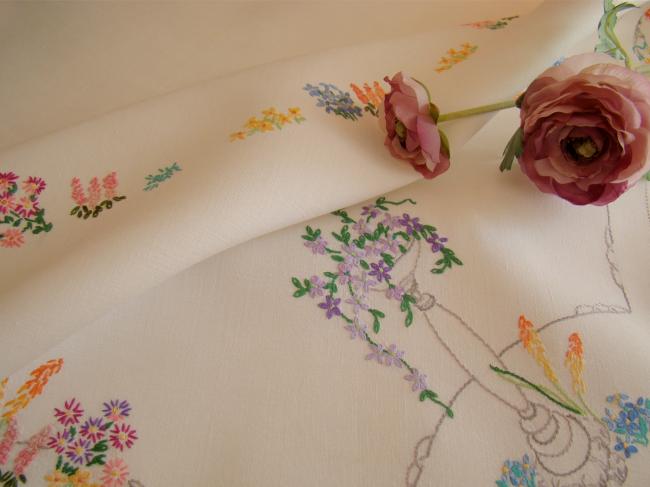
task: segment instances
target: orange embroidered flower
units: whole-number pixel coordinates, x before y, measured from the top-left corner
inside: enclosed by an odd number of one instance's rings
[[[244,126],[247,129],[254,130],[259,128],[262,122],[261,120],[257,119],[257,117],[250,117]]]
[[[650,20],[650,8],[645,11],[644,15],[647,20]]]
[[[296,118],[302,116],[301,111],[301,109],[297,107],[291,107],[293,108],[289,108],[288,111],[292,117]]]
[[[572,385],[573,389],[576,394],[584,394],[586,391],[586,387],[582,375],[584,368],[583,345],[580,337],[578,333],[572,333],[569,337],[569,346],[565,356],[565,364],[569,370],[572,378]]]
[[[5,391],[6,385],[8,382],[8,378],[4,378],[1,382],[0,380],[0,401],[2,401],[3,400]]]
[[[272,117],[276,115],[277,114],[277,110],[273,107],[271,107],[267,109],[262,111],[262,114],[268,117]]]
[[[292,123],[292,120],[290,116],[286,115],[281,113],[276,116],[278,122],[283,125],[290,123]]]
[[[260,126],[262,132],[268,132],[273,130],[274,128],[273,124],[271,122],[267,121],[263,121],[261,124],[261,128]]]
[[[49,361],[35,369],[30,374],[31,378],[26,381],[16,392],[17,396],[13,399],[5,403],[3,409],[8,410],[1,416],[7,420],[12,417],[22,409],[26,408],[33,399],[40,395],[52,376],[60,372],[63,365],[63,359],[56,359]]]
[[[16,229],[10,229],[3,232],[0,241],[0,247],[7,248],[16,248],[21,247],[24,243],[24,238],[23,234],[20,230]]]
[[[544,345],[537,331],[533,328],[533,324],[524,317],[522,314],[519,319],[520,339],[524,347],[533,357],[538,364],[543,367],[546,377],[554,384],[558,384],[558,379],[547,357]]]
[[[246,133],[242,131],[238,131],[240,132],[237,132],[230,134],[230,141],[232,142],[238,140],[244,140],[246,137]]]
[[[356,84],[352,83],[351,82],[350,86],[361,103],[366,104],[370,103],[370,101],[368,98],[361,89]]]

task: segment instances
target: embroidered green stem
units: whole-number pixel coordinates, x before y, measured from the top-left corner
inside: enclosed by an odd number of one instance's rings
[[[408,198],[407,198],[400,201],[392,201],[388,200],[384,197],[381,197],[376,200],[375,205],[378,208],[385,210],[387,210],[388,209],[383,206],[387,204],[398,206],[408,202],[414,205],[418,204],[412,199]]]
[[[569,396],[559,384],[554,382],[553,385],[555,389],[562,398],[568,404],[569,404],[576,409],[580,409],[579,405],[569,397]]]
[[[536,391],[554,403],[576,414],[584,416],[584,412],[578,408],[564,403],[554,394],[545,387],[535,384],[520,376],[514,373],[492,365],[490,365],[490,368],[504,379],[510,382]]]
[[[603,420],[593,412],[584,399],[582,395],[583,394],[578,394],[578,396],[579,400],[583,407],[593,418],[599,422],[604,424]]]
[[[453,120],[477,115],[512,108],[516,106],[516,100],[509,100],[495,103],[472,108],[449,113],[441,114],[438,119],[438,123],[445,122]]]

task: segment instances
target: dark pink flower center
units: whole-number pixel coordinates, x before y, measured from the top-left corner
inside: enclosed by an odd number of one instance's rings
[[[586,166],[596,161],[602,152],[603,147],[599,147],[597,143],[589,136],[583,136],[581,137],[568,137],[562,141],[562,150],[566,158],[579,166]]]

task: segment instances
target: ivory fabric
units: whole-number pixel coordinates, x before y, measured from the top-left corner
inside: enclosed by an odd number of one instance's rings
[[[45,178],[47,186],[40,199],[53,230],[26,238],[22,248],[1,250],[0,315],[0,378],[7,376],[6,401],[38,365],[62,357],[63,366],[15,418],[23,442],[50,423],[53,433],[64,428],[54,409],[73,411],[78,400],[86,417],[103,417],[111,460],[125,461],[131,487],[188,485],[285,486],[289,485],[398,486],[516,485],[526,474],[530,485],[649,485],[648,447],[638,442],[634,453],[618,428],[627,428],[638,438],[646,404],[637,405],[637,398],[649,398],[648,317],[650,218],[647,183],[641,183],[607,208],[577,208],[538,192],[518,170],[503,176],[497,169],[502,149],[518,122],[515,110],[448,124],[453,169],[434,181],[420,181],[418,173],[388,156],[375,118],[367,111],[356,121],[325,112],[302,86],[326,81],[346,90],[403,69],[427,84],[443,112],[515,97],[535,75],[564,55],[592,48],[601,5],[591,2],[541,2],[514,12],[512,2],[461,9],[454,3],[437,2],[439,18],[453,18],[428,31],[398,38],[368,37],[369,42],[282,60],[280,48],[264,60],[250,56],[248,69],[221,76],[87,120],[37,138],[6,147],[0,154],[1,170]],[[380,284],[368,293],[368,308],[383,311],[378,333],[365,313],[369,336],[387,347],[393,343],[417,372],[426,375],[427,388],[417,388],[416,375],[404,365],[378,360],[366,340],[350,338],[350,323],[320,307],[329,292],[291,296],[312,277],[337,272],[339,262],[301,236],[320,230],[330,250],[346,252],[335,236],[346,223],[331,212],[343,208],[356,224],[377,210],[376,219],[415,217],[432,226],[461,262],[435,275],[442,253],[425,240],[402,239],[406,251],[396,250],[390,278],[414,298],[412,323],[406,327],[402,301],[388,298]],[[519,343],[519,316],[533,321],[561,383],[570,391],[572,377],[564,366],[569,335],[578,332],[584,348],[584,400],[596,417],[571,413],[537,392],[504,380],[489,365],[511,370],[537,384],[545,380],[544,371]],[[119,179],[116,194],[127,196],[88,220],[71,215],[70,179],[78,177],[84,190],[95,175],[100,179],[114,171]],[[305,121],[231,142],[228,136],[269,106],[283,112],[297,106]],[[27,485],[47,485],[57,462],[55,448],[43,448],[26,472]],[[440,56],[465,42],[479,47],[464,60],[439,73],[435,71]],[[461,24],[522,14],[502,29],[477,28]],[[180,168],[149,191],[146,176],[174,163]],[[355,303],[345,303],[347,284],[337,280],[340,312],[353,317]],[[110,418],[111,400],[128,400],[128,416]],[[428,389],[454,412],[452,419],[438,403],[419,395]],[[638,10],[621,21],[630,33],[644,10]],[[101,485],[105,464],[86,468]],[[630,413],[617,424],[619,410]]]

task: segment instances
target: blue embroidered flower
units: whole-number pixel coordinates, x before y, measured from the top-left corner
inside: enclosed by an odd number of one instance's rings
[[[521,462],[517,460],[513,461],[509,460],[505,461],[502,467],[502,474],[501,479],[496,481],[496,485],[499,487],[519,486],[526,487],[537,487],[537,479],[535,467],[531,465],[529,456],[526,453],[522,458]]]
[[[344,92],[334,85],[320,82],[317,87],[308,83],[303,88],[310,96],[318,98],[317,106],[325,108],[326,113],[333,113],[347,119],[356,120],[363,115],[362,108],[355,104],[348,92]]]
[[[628,443],[624,441],[619,437],[617,437],[617,442],[614,448],[617,451],[622,451],[627,459],[633,454],[638,452],[637,447],[632,444]]]

